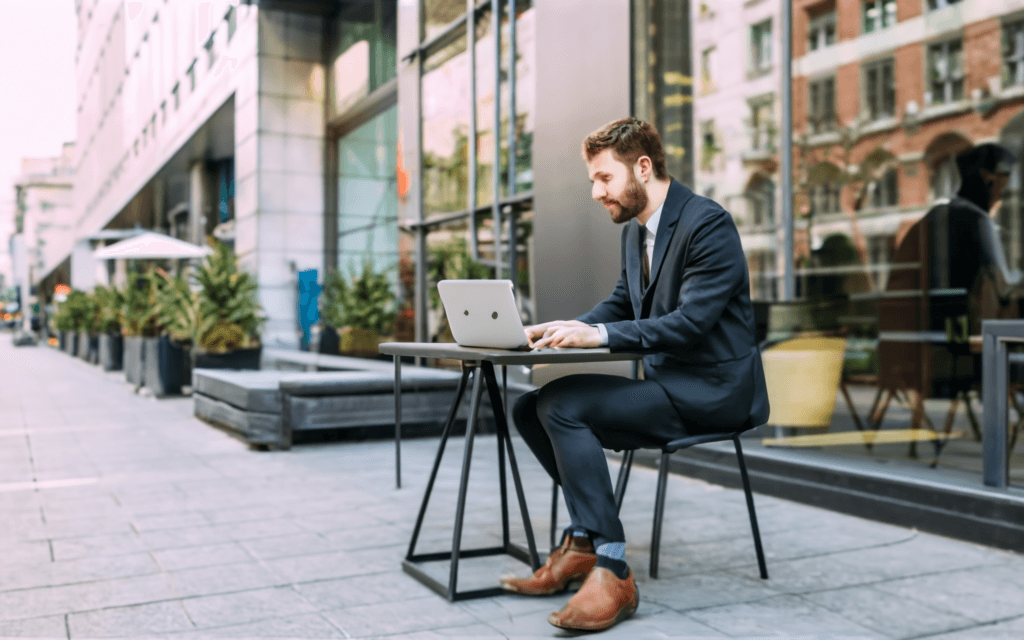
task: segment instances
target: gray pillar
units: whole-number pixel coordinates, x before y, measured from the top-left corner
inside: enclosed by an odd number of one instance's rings
[[[189,171],[189,203],[188,226],[188,240],[193,243],[205,246],[206,209],[208,205],[207,198],[207,188],[204,162],[200,160],[193,163]]]

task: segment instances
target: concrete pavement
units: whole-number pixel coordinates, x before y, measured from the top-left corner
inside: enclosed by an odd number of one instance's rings
[[[568,595],[543,598],[507,596],[450,604],[403,573],[400,567],[438,440],[407,440],[403,446],[403,489],[395,489],[392,442],[336,442],[298,446],[287,452],[258,452],[192,417],[190,399],[157,400],[134,395],[122,378],[46,347],[13,348],[6,333],[0,344],[0,637],[75,638],[127,637],[192,638],[536,638],[569,636],[546,622],[547,613],[561,607]],[[659,581],[646,578],[656,473],[635,467],[623,511],[629,545],[626,555],[637,576],[642,604],[635,617],[600,636],[604,638],[933,638],[947,640],[1024,637],[1024,556],[756,495],[771,579],[759,580],[742,493],[677,476],[670,477]],[[491,545],[500,533],[494,437],[477,438],[464,546]],[[451,440],[418,551],[448,549],[463,439]],[[533,523],[542,545],[547,539],[550,483],[523,445],[516,441]],[[460,587],[485,586],[509,570],[525,576],[526,566],[507,558],[462,561]],[[433,563],[431,570],[446,576],[446,563]],[[522,541],[521,525],[512,534]]]

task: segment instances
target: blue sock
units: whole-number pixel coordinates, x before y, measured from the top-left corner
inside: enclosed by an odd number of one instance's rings
[[[625,551],[625,542],[608,542],[604,540],[600,540],[596,547],[597,559],[597,566],[611,570],[619,579],[624,580],[629,577],[629,568],[624,559]]]

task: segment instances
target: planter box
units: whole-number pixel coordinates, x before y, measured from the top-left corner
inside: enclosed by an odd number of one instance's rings
[[[339,355],[339,339],[337,330],[333,327],[325,325],[320,328],[317,349],[318,353],[333,355]]]
[[[143,338],[144,384],[156,397],[181,394],[182,386],[190,382],[190,371],[188,351],[172,343],[168,336],[163,336],[156,338]]]
[[[124,338],[119,334],[114,334],[100,334],[98,337],[98,357],[99,363],[104,371],[122,371],[123,363]]]
[[[88,361],[89,349],[89,335],[87,332],[79,331],[77,335],[77,344],[76,351],[74,355],[80,359]]]
[[[57,333],[58,343],[58,350],[63,351],[65,350],[65,332],[62,331]]]
[[[77,354],[79,337],[77,332],[73,331],[63,332],[64,337],[63,350],[68,354],[73,356]]]
[[[145,372],[144,361],[145,353],[143,347],[143,341],[146,339],[141,336],[124,336],[123,341],[123,366],[126,382],[140,387],[145,382],[144,377]]]
[[[259,370],[262,346],[245,349],[238,349],[223,353],[217,353],[201,351],[194,348],[192,354],[192,368],[247,370]]]

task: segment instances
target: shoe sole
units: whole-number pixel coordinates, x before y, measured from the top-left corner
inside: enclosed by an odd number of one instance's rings
[[[567,591],[576,590],[582,587],[585,577],[581,578],[575,579],[569,581],[564,585],[559,585],[547,590],[525,590],[517,588],[515,586],[505,582],[501,582],[501,587],[505,590],[514,593],[531,596],[551,595]]]
[[[638,592],[637,595],[637,601],[632,606],[621,609],[611,621],[588,624],[581,624],[578,626],[571,626],[558,624],[548,619],[549,623],[556,627],[568,630],[581,631],[603,631],[629,618],[634,614],[638,607],[639,601]]]

